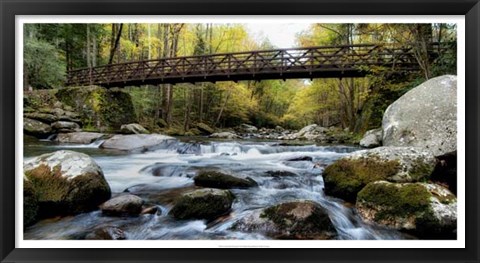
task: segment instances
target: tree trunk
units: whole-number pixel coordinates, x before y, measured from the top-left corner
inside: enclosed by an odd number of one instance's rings
[[[110,51],[110,54],[108,64],[112,64],[114,56],[118,47],[119,41],[121,37],[123,25],[123,23],[121,23],[118,30],[114,43]],[[112,30],[114,28],[113,24],[112,26]],[[114,34],[112,31],[112,35]]]
[[[413,48],[415,57],[419,65],[423,72],[427,81],[431,76],[431,67],[428,53],[428,49],[432,41],[432,29],[431,24],[414,24],[412,30],[414,38]]]
[[[90,37],[91,39],[90,30],[90,24],[87,24],[86,27],[86,36],[87,34],[86,43],[86,53],[87,63],[87,67],[91,68],[92,67],[91,60],[91,42]]]
[[[148,60],[151,60],[152,56],[151,58],[151,24],[147,24],[148,40]]]
[[[162,119],[167,122],[168,109],[168,105],[169,105],[168,101],[169,97],[168,94],[169,94],[168,90],[170,89],[169,84],[164,84],[162,90],[162,101],[161,105],[162,109]],[[164,24],[163,35],[163,58],[165,58],[169,56],[169,43],[168,39],[169,35],[169,31],[170,27],[169,24]]]
[[[95,67],[97,66],[97,62],[98,50],[97,36],[95,34],[94,37],[92,39],[92,49],[93,47],[92,56],[92,66]]]
[[[190,128],[190,121],[191,107],[193,99],[192,96],[193,92],[191,91],[189,91],[189,87],[186,87],[184,90],[185,107],[184,124],[184,132],[187,132]]]
[[[23,70],[24,68],[23,75],[23,87],[25,91],[28,90],[29,90],[29,85],[28,72],[28,68],[26,64],[27,63],[23,63]]]
[[[202,122],[203,122],[204,100],[204,83],[203,83],[201,84],[200,85],[200,96],[199,101],[200,99],[199,114],[199,121]]]
[[[227,93],[227,96],[226,96],[223,104],[221,108],[214,124],[214,127],[216,127],[220,120],[222,116],[224,110],[226,106],[232,90],[230,87]]]

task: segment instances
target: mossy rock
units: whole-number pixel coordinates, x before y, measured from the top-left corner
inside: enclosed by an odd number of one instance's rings
[[[325,194],[340,198],[350,202],[355,202],[357,193],[366,185],[371,182],[380,180],[384,180],[396,174],[399,168],[399,164],[398,161],[383,161],[376,159],[371,159],[364,158],[360,159],[341,159],[326,167],[323,173],[323,176],[325,188]]]
[[[23,126],[24,132],[25,134],[33,136],[39,138],[45,138],[52,133],[52,129],[50,125],[37,120],[30,119],[28,118],[24,118]]]
[[[24,103],[24,107],[26,107],[34,109],[38,109],[47,107],[48,108],[52,108],[54,107],[56,102],[58,102],[55,96],[57,89],[45,89],[41,90],[35,90],[30,92],[28,91],[24,92],[24,96],[23,99]]]
[[[379,147],[374,149],[355,152],[345,157],[338,160],[324,169],[323,176],[325,187],[325,193],[345,200],[354,203],[356,199],[356,194],[369,183],[374,181],[385,180],[395,182],[410,182],[425,181],[431,175],[436,161],[431,153],[412,147]]]
[[[120,127],[120,133],[125,134],[150,134],[150,132],[142,126],[140,124],[134,123],[130,123],[132,124],[125,124]]]
[[[456,227],[456,197],[446,189],[437,185],[421,183],[392,183],[384,181],[380,181],[369,184],[359,192],[356,204],[357,211],[367,222],[374,222],[392,228],[405,231],[416,235],[421,238],[454,238]]]
[[[202,134],[202,133],[199,129],[195,128],[193,128],[189,130],[185,133],[185,136],[197,136]]]
[[[209,189],[201,189],[183,195],[176,203],[169,214],[178,219],[205,219],[209,221],[213,220],[218,217],[226,214],[230,212],[233,201],[235,197],[229,190]]]
[[[96,210],[100,204],[109,199],[111,195],[110,187],[106,181],[100,168],[88,155],[71,151],[58,151],[56,152],[42,155],[24,164],[24,172],[26,177],[30,181],[38,196],[39,212],[39,217],[48,217],[62,215],[76,214]]]
[[[38,195],[31,182],[25,177],[24,176],[23,185],[23,196],[24,194],[23,204],[24,226],[29,226],[33,224],[37,221],[37,216],[39,208],[38,203]]]
[[[204,123],[198,123],[197,122],[196,127],[201,133],[205,135],[209,135],[215,132],[215,130],[206,124]]]
[[[24,113],[24,117],[42,122],[48,124],[50,124],[57,121],[58,119],[58,117],[52,114],[36,112],[31,112],[29,113]]]
[[[194,179],[194,181],[196,186],[216,188],[222,189],[241,188],[241,189],[254,187],[259,185],[252,179],[247,177],[246,179],[240,178],[227,174],[222,173],[217,171],[201,171]]]
[[[292,201],[272,206],[267,208],[254,211],[232,225],[232,229],[237,231],[262,233],[270,237],[277,239],[333,239],[338,234],[330,219],[325,209],[320,204],[310,201],[300,200],[298,201]]]
[[[171,136],[184,136],[185,134],[185,133],[181,127],[173,127],[173,126],[165,130],[164,131],[163,133]]]
[[[56,95],[57,99],[66,105],[75,109],[75,111],[81,113],[81,120],[85,127],[95,127],[99,130],[104,131],[114,131],[119,130],[122,124],[129,123],[134,123],[138,121],[135,113],[134,108],[130,94],[118,89],[107,89],[95,86],[90,87],[71,87],[59,89]]]

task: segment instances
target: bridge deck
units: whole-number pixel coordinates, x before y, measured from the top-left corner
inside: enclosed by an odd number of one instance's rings
[[[169,58],[113,64],[89,68],[77,69],[68,72],[67,85],[98,85],[108,87],[138,86],[147,84],[184,83],[227,81],[303,78],[325,78],[362,77],[366,75],[371,67],[378,66],[389,67],[393,70],[404,71],[418,70],[418,66],[411,48],[399,48],[381,45],[361,44],[357,45],[327,46],[269,50],[205,55]]]

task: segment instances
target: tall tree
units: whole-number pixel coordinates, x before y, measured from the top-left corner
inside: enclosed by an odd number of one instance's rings
[[[112,24],[112,37],[110,53],[108,64],[112,64],[114,57],[115,54],[117,50],[122,33],[123,25],[123,23],[121,23],[118,28],[118,30],[116,30],[116,28],[115,24]],[[113,39],[114,35],[116,37]]]

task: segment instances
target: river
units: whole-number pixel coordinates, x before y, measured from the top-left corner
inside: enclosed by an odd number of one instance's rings
[[[111,217],[102,215],[101,210],[67,217],[42,220],[24,231],[24,239],[80,239],[97,226],[103,225],[116,226],[124,230],[127,239],[141,240],[198,239],[269,239],[260,233],[245,233],[229,230],[231,225],[254,210],[293,200],[313,200],[326,208],[331,219],[339,234],[337,239],[403,239],[407,237],[399,232],[364,223],[351,206],[341,200],[325,196],[323,189],[322,172],[325,166],[348,153],[359,149],[354,147],[338,145],[330,146],[318,146],[313,143],[287,144],[275,141],[234,141],[206,140],[202,138],[182,138],[179,142],[168,145],[163,149],[142,153],[121,153],[104,150],[99,148],[101,141],[86,145],[59,145],[48,141],[33,143],[26,143],[24,149],[24,159],[28,160],[43,153],[64,149],[83,152],[92,156],[102,169],[114,196],[127,190],[141,197],[147,202],[156,205],[162,213],[141,215],[137,217]],[[248,189],[231,189],[236,196],[230,215],[210,223],[200,220],[188,220],[178,221],[168,215],[173,199],[178,195],[194,188],[193,178],[198,170],[207,168],[218,170],[242,177],[252,177],[260,186]],[[281,171],[294,173],[294,176],[273,176],[269,171]],[[303,158],[306,160],[294,161],[288,160]]]

